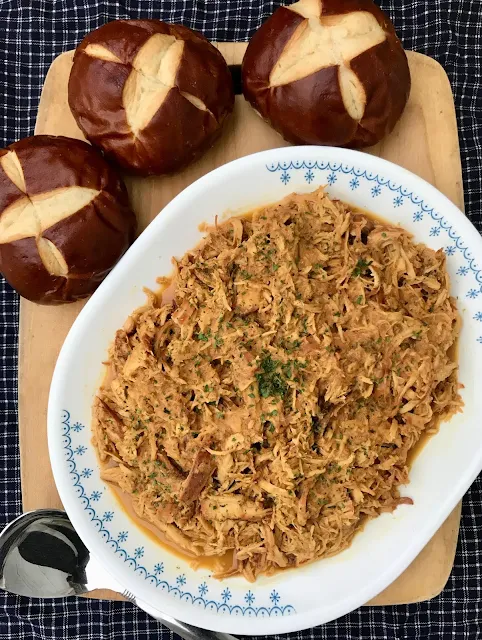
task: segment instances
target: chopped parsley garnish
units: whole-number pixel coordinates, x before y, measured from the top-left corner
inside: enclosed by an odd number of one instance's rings
[[[275,373],[271,374],[255,374],[258,381],[259,393],[261,397],[265,398],[276,395],[283,396],[287,390],[287,385],[279,373]]]
[[[268,356],[264,357],[260,364],[260,368],[261,368],[263,372],[267,374],[272,372],[275,371],[278,366],[279,362],[275,360],[272,359],[271,355],[266,355]]]
[[[289,362],[287,363],[282,365],[282,371],[285,378],[290,379],[292,378],[292,366],[291,362]]]
[[[372,265],[372,261],[367,261],[363,258],[359,258],[355,267],[352,272],[352,277],[359,277],[359,276],[364,274],[368,266]]]
[[[258,383],[258,389],[259,395],[263,398],[274,396],[284,396],[288,388],[280,373],[276,371],[279,365],[278,361],[272,359],[269,354],[262,359],[260,366],[261,372],[256,374],[256,379]]]
[[[280,345],[288,354],[299,348],[301,345],[301,340],[283,340]]]
[[[196,339],[199,341],[203,341],[206,342],[208,341],[211,335],[211,329],[208,329],[208,330],[206,333],[200,332],[196,335]]]

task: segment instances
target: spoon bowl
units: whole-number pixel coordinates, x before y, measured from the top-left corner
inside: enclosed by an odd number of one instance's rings
[[[11,522],[0,534],[0,588],[14,594],[36,598],[59,598],[83,594],[94,589],[108,588],[118,592],[186,640],[235,640],[232,635],[204,630],[181,622],[167,615],[152,611],[148,606],[141,602],[129,591],[124,589],[107,574],[100,563],[93,557],[76,532],[66,513],[60,510],[50,509],[40,509],[23,514]]]

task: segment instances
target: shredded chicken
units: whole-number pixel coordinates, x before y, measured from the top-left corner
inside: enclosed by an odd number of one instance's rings
[[[232,566],[218,577],[241,574],[251,581],[259,575],[332,555],[346,548],[366,520],[412,500],[399,494],[399,486],[408,482],[409,452],[424,434],[435,433],[441,420],[462,409],[454,350],[461,323],[449,286],[444,253],[416,243],[404,229],[380,223],[338,201],[331,201],[321,188],[310,195],[292,195],[281,202],[255,211],[250,217],[233,218],[211,229],[201,245],[176,263],[173,299],[167,303],[150,293],[147,304],[132,314],[110,348],[109,372],[94,404],[93,439],[105,468],[104,478],[131,495],[136,512],[159,528],[177,547],[194,556],[220,556],[231,551]]]

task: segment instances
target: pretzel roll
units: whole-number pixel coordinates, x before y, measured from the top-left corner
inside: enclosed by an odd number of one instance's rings
[[[92,293],[133,241],[136,225],[135,217],[129,205],[126,189],[116,173],[93,147],[84,142],[64,137],[40,135],[21,140],[0,151],[0,270],[8,282],[24,297],[33,301],[48,304],[70,302],[87,296]]]
[[[252,37],[244,58],[242,72],[245,97],[266,120],[289,141],[298,144],[314,144],[359,147],[373,145],[391,131],[402,114],[410,93],[410,74],[406,55],[390,20],[371,0],[301,0],[294,4],[278,9]]]
[[[234,99],[231,75],[224,59],[220,52],[202,36],[181,25],[168,24],[157,20],[118,20],[106,24],[86,36],[76,50],[68,86],[69,106],[80,128],[88,140],[102,149],[106,155],[126,170],[142,175],[170,173],[180,169],[192,161],[215,141],[226,118],[233,109]]]

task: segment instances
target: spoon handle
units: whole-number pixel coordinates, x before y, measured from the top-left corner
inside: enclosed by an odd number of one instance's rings
[[[237,640],[231,635],[226,633],[210,631],[186,624],[173,619],[168,620],[163,618],[158,618],[165,626],[185,640]]]
[[[209,631],[180,621],[152,607],[138,598],[131,592],[122,586],[109,574],[105,570],[101,564],[91,556],[88,573],[89,577],[89,582],[88,589],[105,588],[121,593],[123,597],[143,610],[185,640],[238,640],[233,636],[226,633]]]
[[[126,599],[135,604],[175,633],[185,640],[238,640],[233,636],[227,633],[210,631],[184,623],[166,614],[151,610],[149,606],[142,602],[126,589],[122,594]]]
[[[108,588],[121,594],[185,640],[237,640],[227,633],[213,632],[184,623],[155,609],[137,598],[129,591],[124,589],[104,568],[103,563],[91,555],[73,527],[65,512],[58,510],[38,510],[23,514],[10,523],[0,534],[0,588],[15,594],[33,597],[63,597],[82,594],[97,589]]]

